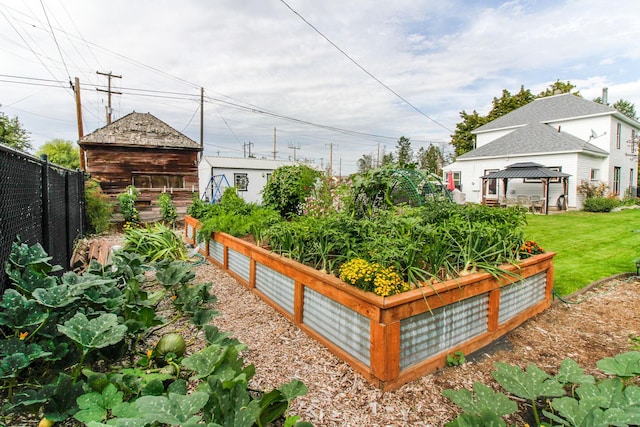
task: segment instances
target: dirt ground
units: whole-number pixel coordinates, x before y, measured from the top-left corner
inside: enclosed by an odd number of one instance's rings
[[[623,276],[609,279],[593,284],[580,294],[566,297],[570,304],[556,299],[548,310],[528,321],[493,344],[467,357],[468,362],[462,366],[445,368],[409,383],[394,391],[383,392],[371,385],[357,372],[303,332],[222,270],[208,263],[195,266],[196,282],[212,282],[211,292],[217,296],[218,302],[215,306],[220,315],[212,320],[222,331],[230,332],[249,348],[242,355],[246,362],[256,365],[256,374],[249,386],[258,390],[272,389],[295,378],[304,382],[310,391],[293,401],[290,412],[317,426],[441,426],[456,417],[460,410],[441,394],[444,389],[471,388],[476,380],[500,390],[491,374],[497,361],[525,366],[531,362],[551,374],[556,373],[563,359],[572,358],[589,374],[600,376],[596,366],[597,360],[631,350],[629,334],[640,335],[640,278]],[[527,420],[516,414],[507,421],[509,425],[523,426]],[[116,235],[111,241],[119,245]]]

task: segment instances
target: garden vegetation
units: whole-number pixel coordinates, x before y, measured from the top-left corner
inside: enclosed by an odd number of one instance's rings
[[[441,281],[470,274],[482,270],[499,276],[503,271],[499,265],[518,261],[532,255],[527,249],[524,238],[525,212],[519,208],[495,209],[477,205],[460,206],[444,198],[431,198],[421,206],[395,205],[391,174],[384,170],[370,172],[354,178],[354,184],[339,184],[332,179],[318,179],[312,184],[301,186],[299,181],[270,181],[272,194],[293,194],[298,203],[283,210],[279,199],[266,198],[262,206],[245,202],[236,195],[233,188],[226,190],[220,204],[208,205],[195,199],[188,212],[203,224],[198,237],[202,239],[212,232],[224,232],[237,237],[251,236],[256,244],[312,267],[343,278],[349,283],[382,296],[390,296],[433,281]],[[290,166],[286,173],[296,177]],[[304,198],[298,191],[308,195]]]
[[[94,261],[82,275],[71,272],[63,275],[54,274],[62,268],[49,264],[50,258],[40,245],[29,246],[17,241],[13,246],[6,270],[13,287],[6,290],[0,302],[0,397],[2,405],[0,425],[36,424],[41,416],[41,427],[71,419],[78,423],[92,427],[109,426],[209,426],[265,426],[276,420],[288,426],[309,426],[294,416],[287,416],[290,400],[306,393],[305,385],[296,379],[271,391],[251,391],[247,385],[256,370],[252,365],[246,365],[239,355],[246,347],[209,323],[217,313],[211,306],[217,300],[209,291],[211,283],[192,283],[195,276],[191,265],[168,254],[158,257],[150,250],[144,256],[158,261],[149,265],[136,251],[116,251],[108,265],[101,265]],[[185,352],[186,346],[197,339],[204,345],[189,354]],[[179,320],[185,321],[177,331],[174,324]],[[174,313],[167,319],[161,313]],[[131,241],[138,236],[126,236]]]

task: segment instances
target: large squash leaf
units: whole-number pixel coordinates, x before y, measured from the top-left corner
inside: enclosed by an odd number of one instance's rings
[[[65,322],[64,325],[58,325],[58,330],[82,347],[85,353],[92,349],[103,348],[120,342],[124,337],[127,330],[126,326],[118,323],[117,315],[109,313],[103,313],[99,317],[89,320],[83,313],[77,313],[74,317]]]

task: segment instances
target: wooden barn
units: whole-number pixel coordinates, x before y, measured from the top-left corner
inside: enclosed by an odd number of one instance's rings
[[[99,181],[104,192],[110,195],[117,202],[116,196],[132,184],[141,192],[138,198],[138,206],[143,220],[154,219],[160,215],[156,200],[162,191],[171,192],[179,213],[183,214],[191,200],[192,192],[198,192],[198,156],[201,150],[200,145],[151,114],[133,112],[83,137],[79,141],[83,171]]]

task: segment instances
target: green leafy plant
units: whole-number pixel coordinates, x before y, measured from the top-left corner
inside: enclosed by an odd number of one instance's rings
[[[279,212],[281,216],[286,217],[299,214],[303,203],[313,190],[316,180],[322,176],[320,172],[305,165],[296,165],[294,166],[283,166],[274,170],[263,190],[262,200],[264,206],[269,207]]]
[[[505,421],[500,417],[515,413],[518,409],[517,404],[502,393],[497,393],[487,386],[476,381],[473,385],[474,394],[466,389],[454,390],[443,390],[443,395],[451,400],[464,411],[453,421],[446,424],[447,427],[480,426],[506,426]]]
[[[158,204],[160,208],[161,217],[163,222],[174,227],[176,220],[178,216],[177,210],[172,197],[170,193],[162,192],[158,197]]]
[[[186,260],[186,249],[181,237],[177,235],[174,231],[162,224],[158,223],[148,224],[144,227],[136,227],[125,230],[125,241],[123,251],[138,253],[148,262],[154,262],[165,259],[172,260]]]
[[[518,406],[508,396],[529,401],[536,425],[541,426],[560,425],[574,427],[584,427],[618,425],[623,426],[640,424],[640,387],[634,382],[640,375],[640,352],[629,352],[612,357],[605,358],[597,362],[598,368],[609,377],[597,380],[592,376],[585,374],[583,369],[572,359],[564,359],[556,376],[552,376],[531,363],[524,371],[519,367],[502,363],[496,363],[496,370],[493,375],[500,385],[509,395],[502,393],[495,393],[482,383],[474,383],[475,401],[471,392],[465,390],[446,390],[442,392],[464,411],[446,426],[506,426],[502,417],[516,412]]]
[[[139,212],[135,205],[138,195],[139,197],[140,192],[134,185],[130,185],[121,193],[117,196],[119,203],[119,209],[125,224],[125,229],[138,224],[140,220]]]
[[[70,272],[61,277],[53,275],[59,268],[50,264],[50,258],[39,245],[29,246],[17,242],[6,266],[15,289],[8,289],[0,301],[0,326],[5,336],[0,342],[0,386],[5,390],[2,399],[4,417],[9,420],[13,412],[44,414],[43,423],[62,421],[71,417],[90,426],[119,425],[143,426],[161,422],[176,425],[192,425],[203,420],[210,426],[214,421],[220,425],[264,425],[285,415],[291,400],[307,391],[299,381],[255,396],[248,388],[248,380],[256,373],[252,365],[246,366],[239,354],[245,346],[209,324],[216,312],[210,305],[216,298],[207,291],[211,284],[194,284],[192,266],[180,261],[155,262],[155,280],[144,274],[149,270],[138,253],[118,251],[112,257],[113,264],[103,266],[93,262],[82,277]],[[196,335],[203,329],[206,342],[205,348],[187,357],[187,343],[174,332],[165,331],[174,321],[187,317],[184,328]],[[157,309],[162,300],[169,300],[178,312],[173,319],[166,321],[158,315]],[[170,342],[161,340],[157,347],[148,345],[149,336],[173,337]],[[292,417],[284,424],[294,425],[298,418]],[[213,401],[223,402],[222,408]]]
[[[446,360],[446,365],[452,367],[456,366],[460,366],[466,363],[466,358],[463,352],[461,351],[457,351],[455,352],[447,355]]]
[[[616,207],[620,205],[619,201],[615,199],[606,197],[592,197],[586,199],[583,204],[583,210],[586,212],[609,212]]]
[[[108,231],[111,226],[111,221],[113,214],[113,206],[108,195],[103,193],[98,181],[94,179],[89,179],[85,181],[85,208],[87,217],[91,231],[99,234]]]

